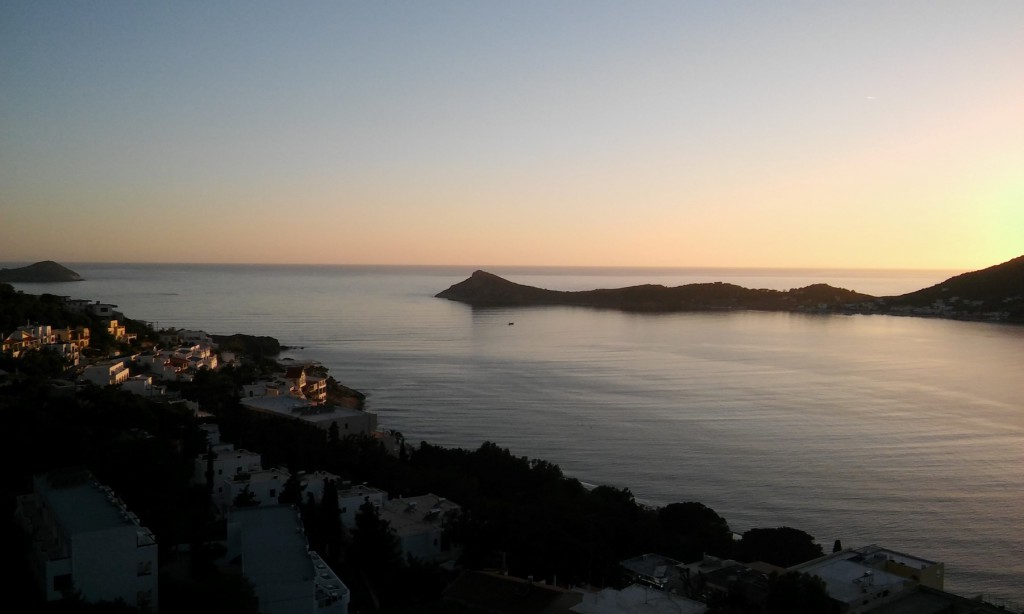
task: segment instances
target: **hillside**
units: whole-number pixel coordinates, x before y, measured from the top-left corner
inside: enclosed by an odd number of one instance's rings
[[[549,290],[518,284],[484,271],[476,271],[466,280],[450,287],[435,296],[480,307],[555,305],[580,306],[649,312],[702,311],[749,309],[766,310],[824,310],[837,309],[847,304],[875,300],[872,296],[822,284],[786,291],[747,288],[722,282],[694,284],[672,287],[657,285],[644,285],[615,289],[602,289],[572,292]]]
[[[731,310],[804,311],[904,315],[1018,323],[1024,323],[1024,255],[1007,262],[978,271],[958,275],[936,285],[903,295],[878,298],[821,283],[786,291],[747,288],[722,282],[694,284],[672,287],[657,285],[642,285],[616,289],[600,289],[574,292],[543,289],[515,283],[484,271],[475,271],[468,279],[453,285],[435,296],[479,307],[503,307],[551,305],[580,306],[642,312],[712,311]]]
[[[950,317],[965,319],[978,319],[1013,322],[1024,322],[1024,255],[1003,263],[981,270],[958,275],[933,286],[899,296],[883,298],[882,302],[889,312]]]
[[[43,283],[60,282],[83,281],[82,277],[77,273],[53,261],[42,261],[24,267],[7,269],[0,269],[0,282],[17,283]]]

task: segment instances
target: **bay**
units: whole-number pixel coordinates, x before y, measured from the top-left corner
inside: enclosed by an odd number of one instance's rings
[[[272,335],[293,348],[285,357],[319,360],[342,382],[367,393],[382,426],[402,431],[409,440],[470,447],[492,440],[517,454],[548,459],[584,482],[629,487],[640,501],[660,505],[675,501],[702,501],[723,515],[737,533],[755,526],[791,526],[806,530],[828,549],[836,538],[848,547],[873,543],[946,563],[947,591],[1024,602],[1024,407],[1024,328],[995,324],[881,316],[835,316],[760,312],[640,314],[567,307],[475,309],[432,296],[473,272],[467,267],[380,267],[85,264],[70,265],[88,280],[73,284],[17,284],[25,292],[50,292],[118,304],[127,315],[162,326],[200,328],[218,334],[240,332]],[[956,272],[699,269],[564,269],[495,267],[487,269],[519,283],[564,290],[719,281],[780,290],[821,282],[877,295],[900,294],[937,283]]]

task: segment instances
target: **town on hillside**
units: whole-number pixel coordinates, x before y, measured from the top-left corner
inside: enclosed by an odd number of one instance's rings
[[[11,514],[5,527],[14,603],[31,603],[33,611],[186,612],[200,611],[345,614],[349,612],[518,613],[682,612],[687,613],[977,613],[1021,611],[1019,607],[946,593],[945,563],[899,551],[898,545],[831,543],[828,551],[802,530],[788,527],[755,528],[736,535],[723,517],[696,501],[655,508],[637,503],[627,488],[586,487],[547,461],[518,457],[488,441],[473,451],[407,442],[400,432],[381,428],[359,392],[345,387],[317,363],[280,360],[277,340],[239,335],[221,337],[197,330],[157,329],[119,313],[118,306],[49,295],[32,296],[0,283],[0,402],[11,436],[4,450],[15,473],[2,490]]]

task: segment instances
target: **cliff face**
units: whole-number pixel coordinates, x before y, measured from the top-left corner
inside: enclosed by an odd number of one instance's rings
[[[0,269],[0,282],[31,283],[44,283],[59,282],[82,281],[81,275],[53,261],[42,261],[24,267],[9,269]]]
[[[451,287],[435,296],[482,307],[548,305],[584,306],[632,311],[689,311],[745,309],[778,310],[806,310],[836,307],[849,303],[872,300],[871,296],[822,284],[818,284],[785,292],[760,289],[756,290],[725,283],[693,284],[669,288],[661,285],[643,285],[617,289],[606,289],[572,292],[548,290],[514,283],[484,271],[476,271],[466,280]]]

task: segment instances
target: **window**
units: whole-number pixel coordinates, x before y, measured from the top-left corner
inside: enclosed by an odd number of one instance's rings
[[[147,608],[150,604],[152,600],[152,590],[142,590],[137,592],[137,606],[141,608]]]
[[[137,563],[137,576],[147,576],[152,574],[152,561],[141,561]]]
[[[276,491],[276,489],[270,489],[269,494],[270,497],[275,497],[277,496]]]

